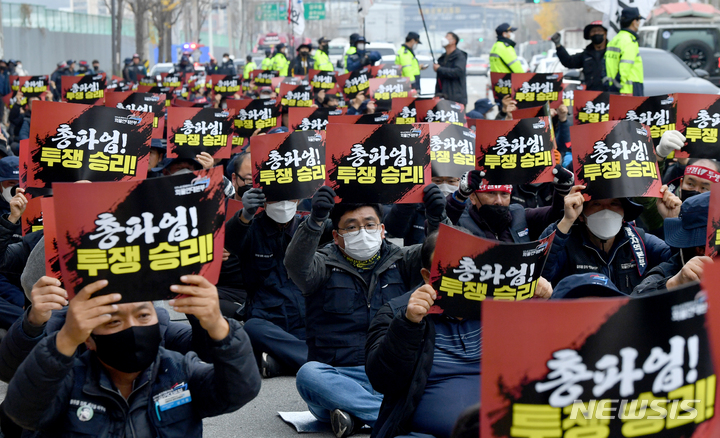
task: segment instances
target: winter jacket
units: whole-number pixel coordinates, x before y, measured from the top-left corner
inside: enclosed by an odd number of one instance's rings
[[[542,275],[555,286],[558,282],[569,275],[587,273],[601,273],[609,277],[621,292],[631,294],[634,288],[640,284],[644,273],[670,258],[672,250],[663,240],[623,222],[623,227],[616,237],[609,254],[604,254],[589,240],[587,227],[583,224],[574,224],[567,235],[557,229],[557,224],[549,225],[540,238],[548,237],[552,232],[556,232]],[[632,235],[639,240],[633,249],[633,243],[628,235]]]
[[[361,51],[358,51],[348,56],[346,65],[349,72],[351,72],[362,69],[363,67],[374,64],[382,59],[382,57],[380,53],[376,51],[370,51],[365,50]]]
[[[605,91],[605,87],[603,83],[603,79],[606,75],[604,58],[605,50],[595,50],[594,45],[591,43],[581,52],[570,56],[564,46],[557,46],[557,55],[560,61],[566,68],[573,69],[582,69],[584,77],[583,83],[586,85],[586,89],[593,91]]]
[[[420,244],[401,248],[386,241],[381,244],[380,258],[372,269],[369,282],[347,260],[335,244],[331,243],[316,252],[324,227],[309,219],[299,226],[286,252],[285,265],[289,276],[302,292],[306,299],[308,360],[322,362],[334,366],[359,366],[365,364],[364,349],[368,328],[372,319],[380,308],[392,299],[402,295],[422,282],[421,269]]]
[[[680,257],[680,253],[678,252],[670,257],[669,260],[663,262],[651,269],[645,276],[640,284],[635,287],[632,293],[632,296],[646,295],[652,292],[667,289],[667,281],[681,271],[683,267]]]
[[[135,379],[133,392],[127,400],[118,393],[93,351],[88,351],[79,356],[67,357],[56,349],[56,335],[47,336],[34,348],[26,360],[21,364],[9,385],[4,405],[6,414],[16,423],[26,429],[40,431],[39,437],[81,436],[112,437],[202,437],[202,419],[235,411],[258,395],[261,381],[248,337],[237,322],[229,320],[230,334],[222,341],[209,341],[214,361],[213,365],[202,362],[193,352],[184,355],[160,347],[155,362]],[[156,399],[177,394],[185,384],[191,399],[165,410],[159,410]]]
[[[437,70],[437,78],[435,90],[436,95],[441,94],[447,99],[466,105],[468,100],[467,95],[466,75],[467,55],[464,51],[456,49],[448,55],[447,52],[438,58],[437,62],[440,66]]]
[[[393,437],[410,433],[410,421],[422,396],[433,364],[435,341],[435,328],[431,318],[424,318],[419,324],[409,321],[405,315],[412,291],[390,301],[380,309],[370,325],[365,348],[367,357],[365,371],[374,389],[384,395],[378,418],[373,429],[371,437]]]

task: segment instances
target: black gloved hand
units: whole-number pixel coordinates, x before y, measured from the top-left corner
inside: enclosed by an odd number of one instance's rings
[[[311,219],[317,222],[321,222],[328,218],[330,212],[335,204],[335,197],[336,195],[333,189],[327,186],[321,186],[313,196],[311,203]]]
[[[475,170],[464,173],[460,180],[458,189],[457,193],[459,198],[464,201],[466,199],[480,187],[486,172]]]
[[[550,39],[554,43],[556,47],[561,45],[561,34],[558,32],[557,32],[553,34]]]
[[[442,218],[444,211],[445,213],[446,200],[438,186],[433,183],[425,187],[423,191],[424,193],[423,201],[426,212],[426,218],[438,219]]]
[[[243,208],[242,213],[242,217],[247,220],[251,220],[254,216],[259,208],[263,206],[266,201],[266,197],[260,188],[252,188],[244,193],[242,197]]]
[[[569,170],[565,168],[560,164],[557,164],[552,172],[554,176],[553,183],[555,190],[564,194],[568,193],[574,185],[574,174]]]

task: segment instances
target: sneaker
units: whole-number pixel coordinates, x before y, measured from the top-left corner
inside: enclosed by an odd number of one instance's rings
[[[270,378],[282,375],[282,366],[277,360],[267,353],[263,352],[261,356],[261,373],[264,378]]]
[[[344,411],[339,409],[336,409],[331,412],[331,425],[334,435],[338,438],[343,438],[355,434],[362,427],[362,423],[356,418]]]

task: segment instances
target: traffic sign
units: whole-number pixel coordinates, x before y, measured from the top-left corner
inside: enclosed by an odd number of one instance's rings
[[[326,14],[325,3],[304,3],[304,16],[306,20],[322,20],[326,18]]]
[[[261,3],[256,5],[255,17],[256,21],[279,21],[287,19],[287,4],[279,2],[277,3]]]

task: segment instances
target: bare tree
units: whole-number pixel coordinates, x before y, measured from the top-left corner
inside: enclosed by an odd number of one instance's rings
[[[146,59],[145,46],[146,48],[146,42],[148,38],[147,17],[147,12],[150,10],[153,0],[126,0],[135,17],[135,39],[136,47],[135,52],[140,55],[140,59]]]
[[[180,15],[182,0],[155,0],[151,8],[153,23],[158,32],[158,62],[170,62],[172,59],[171,53],[172,35],[172,27],[177,21]]]
[[[196,18],[197,28],[193,29],[193,40],[200,43],[200,33],[203,26],[206,21],[210,15],[213,0],[197,0],[197,10],[194,11]],[[203,41],[203,43],[207,43],[207,41]]]

